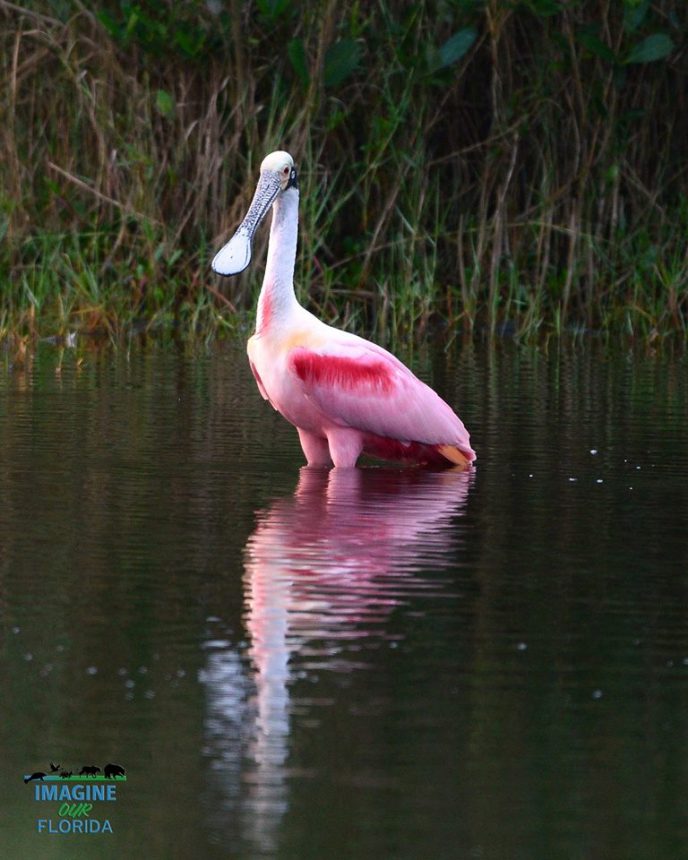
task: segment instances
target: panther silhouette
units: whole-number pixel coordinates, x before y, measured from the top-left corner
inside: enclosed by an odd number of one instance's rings
[[[83,766],[78,775],[95,776],[101,769],[96,766]]]

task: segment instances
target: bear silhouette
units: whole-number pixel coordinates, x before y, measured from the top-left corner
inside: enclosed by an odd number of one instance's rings
[[[126,772],[124,767],[117,764],[107,763],[104,769],[104,774],[105,778],[111,778],[119,776],[124,776]]]
[[[25,785],[28,781],[38,780],[42,781],[46,774],[42,772],[35,772],[29,776],[24,778]]]
[[[78,775],[95,776],[101,769],[96,766],[83,766]]]

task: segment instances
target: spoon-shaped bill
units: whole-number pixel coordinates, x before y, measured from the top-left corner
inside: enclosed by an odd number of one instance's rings
[[[276,173],[263,172],[260,177],[251,205],[243,221],[230,241],[221,248],[212,261],[212,269],[218,274],[228,276],[240,273],[248,266],[251,260],[251,247],[254,234],[280,191],[280,176]]]
[[[220,275],[227,276],[238,274],[248,267],[251,259],[251,244],[252,236],[240,227],[228,243],[224,245],[214,258],[211,265],[213,270]]]

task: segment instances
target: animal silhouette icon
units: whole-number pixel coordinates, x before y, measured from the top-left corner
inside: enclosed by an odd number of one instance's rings
[[[104,774],[105,778],[113,778],[119,776],[124,776],[126,772],[124,767],[120,765],[112,763],[107,763],[104,769]]]
[[[72,776],[72,771],[62,770],[59,775],[62,779],[67,778]]]
[[[96,766],[83,766],[78,775],[95,776],[100,772],[100,768]]]
[[[54,764],[51,760],[50,765],[50,769],[52,773],[59,771],[59,770],[61,766],[60,764]]]
[[[43,781],[43,778],[47,775],[43,772],[35,772],[29,776],[24,778],[25,784],[31,781]]]

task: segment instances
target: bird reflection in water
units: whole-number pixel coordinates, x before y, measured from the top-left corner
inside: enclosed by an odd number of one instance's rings
[[[313,678],[327,671],[351,672],[365,665],[365,650],[393,638],[385,624],[395,606],[411,603],[417,596],[441,593],[445,583],[428,572],[452,565],[460,539],[456,520],[464,511],[474,472],[379,469],[319,469],[304,467],[294,495],[277,500],[257,515],[257,526],[246,543],[244,563],[245,623],[251,642],[249,654],[254,675],[255,700],[241,708],[236,685],[229,696],[222,682],[236,676],[236,656],[226,651],[213,652],[207,674],[212,720],[217,741],[221,724],[235,739],[243,736],[241,774],[242,840],[263,851],[274,850],[279,823],[286,810],[290,720],[314,703],[306,699],[291,701],[290,684],[297,679]],[[237,797],[236,748],[230,762],[219,748],[216,752],[224,760],[225,792]],[[236,720],[242,712],[244,724],[237,734]]]

